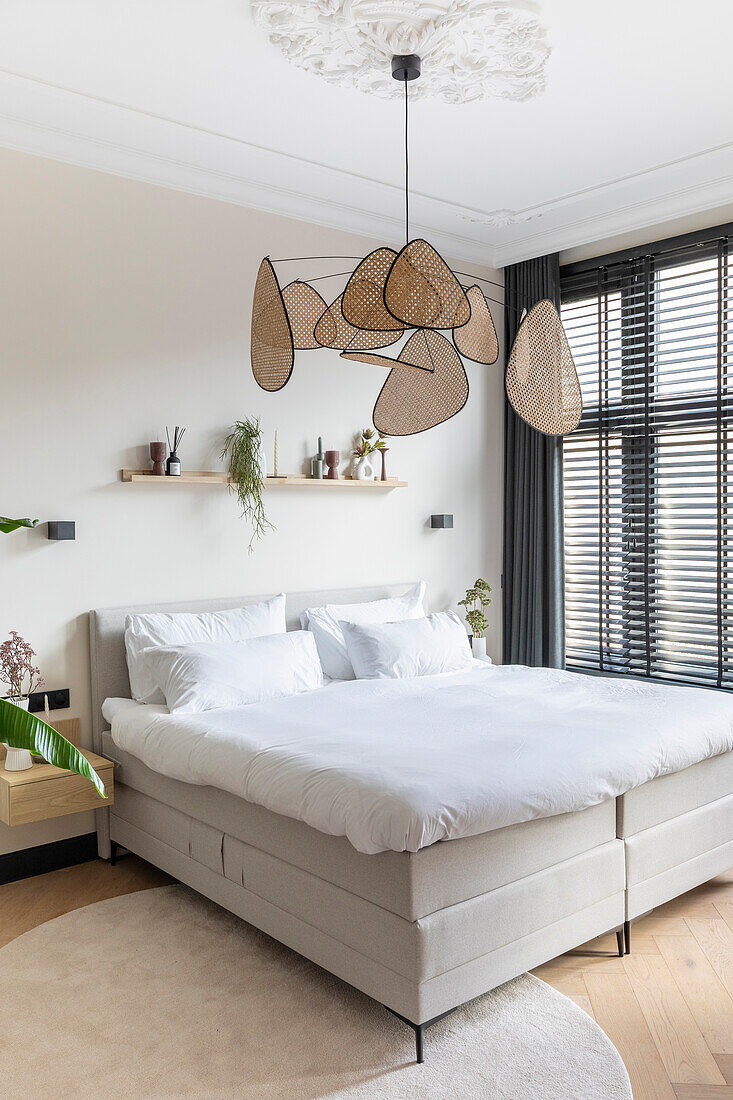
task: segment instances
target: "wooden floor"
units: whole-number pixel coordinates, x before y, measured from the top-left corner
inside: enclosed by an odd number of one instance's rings
[[[615,935],[595,941],[538,969],[534,973],[574,1000],[600,1024],[614,1042],[628,1068],[636,1100],[733,1100],[733,871],[660,908],[632,926],[632,954],[622,959],[617,956]],[[33,927],[70,910],[99,900],[171,882],[166,875],[133,856],[124,857],[115,868],[99,860],[0,887],[0,946]]]

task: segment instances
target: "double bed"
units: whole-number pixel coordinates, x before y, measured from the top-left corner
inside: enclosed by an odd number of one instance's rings
[[[721,693],[583,677],[553,670],[483,667],[415,680],[343,681],[289,699],[183,716],[131,701],[124,642],[125,617],[132,612],[215,611],[252,604],[262,596],[215,601],[91,612],[91,641],[94,748],[115,762],[115,806],[98,812],[99,854],[109,859],[115,844],[135,852],[377,1000],[415,1029],[419,1061],[426,1027],[461,1004],[581,943],[615,929],[733,864],[733,702]],[[287,596],[288,629],[297,629],[304,609],[326,602],[358,602],[403,595],[407,585]]]

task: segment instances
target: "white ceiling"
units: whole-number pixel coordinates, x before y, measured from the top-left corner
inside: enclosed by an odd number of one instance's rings
[[[332,85],[288,63],[253,24],[246,0],[0,0],[0,144],[399,242],[403,232],[401,104]],[[495,266],[725,205],[733,193],[730,93],[730,48],[733,8],[728,0],[617,0],[614,4],[580,0],[546,0],[538,7],[551,48],[545,93],[530,102],[483,101],[453,106],[431,98],[414,103],[411,114],[412,235],[425,235],[450,256]]]

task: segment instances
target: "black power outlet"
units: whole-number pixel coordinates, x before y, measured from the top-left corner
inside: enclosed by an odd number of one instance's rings
[[[55,690],[47,690],[35,692],[29,695],[29,712],[43,712],[45,709],[45,697],[48,696],[49,710],[64,709],[70,708],[70,688]]]

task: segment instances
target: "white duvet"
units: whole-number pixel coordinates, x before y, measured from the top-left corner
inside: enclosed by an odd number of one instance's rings
[[[315,691],[269,702],[187,716],[172,716],[162,707],[129,703],[115,711],[106,706],[114,742],[156,771],[184,782],[215,786],[333,835],[345,835],[359,852],[417,850],[436,841],[468,836],[541,817],[579,810],[621,794],[649,780],[733,749],[733,698],[723,692],[616,680],[544,669],[484,666],[466,672],[415,679],[335,682]]]

